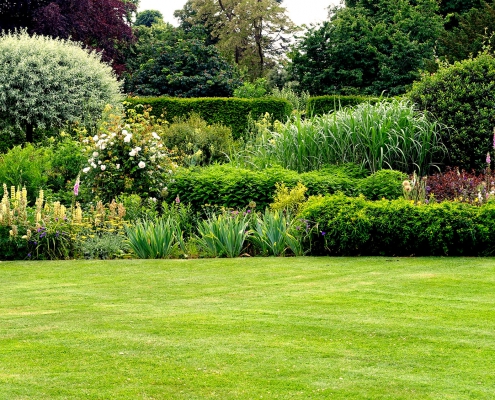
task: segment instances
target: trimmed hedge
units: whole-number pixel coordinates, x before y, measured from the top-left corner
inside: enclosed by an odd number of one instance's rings
[[[248,128],[248,115],[255,119],[266,113],[271,114],[275,120],[283,121],[291,115],[292,107],[286,99],[268,98],[245,99],[241,98],[184,98],[156,97],[143,97],[141,98],[129,98],[126,100],[128,109],[139,105],[150,105],[152,108],[151,114],[158,118],[163,114],[165,119],[170,122],[176,117],[182,117],[187,116],[193,112],[198,114],[210,124],[221,124],[231,128],[234,139],[238,139],[244,135]]]
[[[311,245],[311,254],[342,255],[349,256],[362,255],[403,256],[479,256],[492,255],[495,251],[495,246],[492,239],[495,234],[495,203],[489,203],[480,207],[463,203],[449,202],[415,205],[403,199],[393,200],[367,201],[362,197],[354,198],[346,197],[343,193],[331,196],[310,198],[301,211],[301,217],[318,225],[312,236]]]
[[[355,106],[361,103],[368,102],[372,104],[387,100],[389,98],[381,98],[366,96],[355,96],[327,95],[323,96],[310,97],[307,103],[306,115],[311,116],[325,114],[339,109],[340,107]]]
[[[203,205],[207,204],[238,209],[246,207],[250,201],[256,202],[258,210],[263,210],[273,202],[276,187],[276,183],[284,183],[289,188],[294,188],[299,181],[306,186],[308,195],[320,195],[342,192],[350,196],[357,196],[360,192],[371,199],[379,197],[396,198],[402,195],[402,184],[403,174],[396,171],[387,171],[378,173],[365,177],[366,172],[357,166],[351,164],[342,166],[329,167],[322,170],[299,174],[295,171],[287,170],[280,167],[269,168],[262,170],[252,170],[234,167],[230,165],[218,165],[202,168],[180,169],[174,177],[174,181],[168,187],[169,193],[168,198],[171,203],[178,195],[181,202],[190,203],[194,211],[200,211]]]

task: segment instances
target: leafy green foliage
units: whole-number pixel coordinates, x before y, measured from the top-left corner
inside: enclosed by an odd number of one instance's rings
[[[158,23],[163,23],[163,16],[161,12],[157,10],[145,10],[137,13],[136,18],[134,24],[134,26],[138,26],[142,25],[147,27],[151,27],[153,24]]]
[[[266,209],[264,213],[255,217],[252,223],[252,234],[248,239],[255,247],[257,253],[263,256],[281,256],[285,255],[286,251],[290,250],[294,255],[299,256],[303,255],[302,244],[302,236],[305,231],[298,226],[296,219],[280,210],[272,210]]]
[[[289,41],[288,35],[294,31],[294,25],[288,16],[285,7],[276,0],[251,1],[247,0],[224,0],[220,2],[208,0],[192,0],[186,4],[183,16],[188,15],[188,23],[204,25],[212,38],[217,41],[216,46],[220,51],[230,62],[234,63],[247,72],[251,80],[263,77],[267,69],[275,65],[278,60],[282,57]]]
[[[495,15],[495,1],[489,2],[482,2],[480,7],[471,9],[465,13],[455,18],[456,20],[455,26],[450,29],[446,30],[439,40],[438,50],[438,54],[446,58],[449,62],[460,61],[478,55],[486,45],[494,49]]]
[[[1,260],[21,260],[28,259],[29,250],[28,245],[28,241],[18,236],[13,238],[9,233],[12,227],[6,226],[0,226],[0,250]]]
[[[48,173],[48,179],[46,184],[46,188],[50,189],[57,198],[66,204],[70,204],[73,197],[73,187],[78,176],[87,158],[84,156],[82,143],[78,140],[74,139],[67,134],[61,133],[58,138],[53,138],[49,145],[52,153],[51,162],[51,167]]]
[[[176,154],[183,165],[191,166],[194,165],[205,165],[217,162],[223,162],[227,160],[227,155],[230,149],[234,147],[231,129],[219,124],[214,124],[210,125],[197,114],[192,113],[188,118],[175,118],[173,123],[167,126],[163,131],[162,138],[165,146],[170,149]]]
[[[277,184],[283,182],[289,188],[294,188],[299,181],[308,188],[308,195],[332,193],[340,191],[350,195],[358,195],[356,177],[362,177],[362,170],[354,167],[347,168],[351,175],[347,175],[346,169],[330,168],[301,174],[278,167],[273,167],[255,171],[226,164],[193,169],[179,169],[174,176],[174,182],[169,184],[168,188],[169,192],[168,202],[172,203],[178,196],[183,203],[190,203],[193,211],[201,211],[203,205],[207,204],[227,207],[235,209],[243,209],[253,200],[256,204],[256,209],[263,210],[273,202]]]
[[[16,146],[3,155],[0,155],[0,185],[6,184],[9,189],[12,185],[17,188],[22,187],[26,187],[29,197],[29,202],[34,202],[39,189],[47,187],[47,183],[52,170],[52,163],[53,153],[50,148],[36,147],[31,144],[27,144],[24,147]]]
[[[102,63],[100,55],[83,50],[74,42],[52,39],[41,36],[30,36],[25,32],[0,35],[0,109],[0,118],[16,126],[28,129],[27,140],[32,141],[32,132],[29,127],[46,127],[61,126],[67,122],[76,123],[92,126],[99,117],[105,105],[109,103],[116,104],[120,101],[120,86],[113,74],[110,66]]]
[[[368,200],[379,200],[383,198],[388,199],[396,199],[402,196],[403,192],[402,184],[405,179],[407,179],[407,175],[399,171],[387,170],[383,169],[383,170],[378,171],[368,177],[359,181],[358,188],[359,193],[363,194]]]
[[[169,217],[167,218],[160,218],[156,220],[139,220],[130,225],[125,226],[125,230],[128,238],[130,247],[136,254],[138,258],[145,259],[153,259],[166,258],[170,256],[174,249],[181,241],[182,234],[178,225],[174,220]]]
[[[310,95],[309,92],[303,90],[299,94],[295,89],[289,85],[285,85],[280,89],[275,87],[270,94],[271,97],[288,100],[292,106],[292,109],[302,113],[307,110],[307,105],[310,99]]]
[[[129,247],[126,236],[110,232],[102,232],[102,233],[85,238],[84,239],[77,237],[75,241],[75,250],[76,254],[80,254],[83,259],[98,259],[102,260],[123,258],[121,257],[129,252]]]
[[[337,195],[309,199],[300,215],[304,218],[317,223],[319,234],[314,232],[312,240],[314,254],[318,253],[337,255],[347,255],[428,256],[436,255],[451,256],[460,255],[477,256],[491,254],[494,250],[492,239],[495,232],[495,224],[493,218],[495,214],[495,203],[489,203],[479,207],[462,203],[448,202],[417,205],[405,200],[394,200],[368,201],[363,198],[348,198],[341,194]]]
[[[171,122],[176,117],[186,117],[191,113],[197,113],[209,124],[220,124],[231,128],[234,139],[238,139],[246,133],[249,121],[249,117],[256,118],[268,112],[273,118],[281,121],[285,120],[291,113],[291,106],[288,101],[281,99],[266,98],[258,99],[218,98],[200,98],[184,99],[160,97],[150,98],[127,98],[128,109],[141,105],[150,105],[152,108],[150,114],[158,118],[162,116]]]
[[[258,78],[253,82],[245,81],[243,85],[239,87],[234,90],[234,97],[241,98],[259,98],[263,97],[267,94],[268,90],[267,83],[266,79],[262,78]]]
[[[415,83],[408,96],[420,109],[429,111],[443,124],[455,128],[455,131],[442,131],[442,140],[448,150],[450,157],[450,165],[465,169],[469,171],[473,169],[482,170],[485,166],[485,155],[493,147],[493,129],[495,125],[495,64],[495,58],[488,54],[482,54],[475,58],[457,62],[452,65],[441,65],[438,71],[433,75],[425,75],[420,82]]]
[[[391,95],[404,93],[409,85],[420,76],[420,70],[425,68],[425,61],[434,59],[434,46],[442,28],[441,18],[437,13],[438,5],[436,0],[422,0],[414,3],[406,0],[395,1],[380,0],[364,5],[360,2],[354,6],[336,9],[330,20],[319,26],[310,28],[295,46],[290,56],[291,60],[290,71],[292,79],[299,81],[301,89],[309,91],[312,95],[335,94],[359,94],[380,95],[384,91]]]
[[[196,97],[231,96],[234,89],[241,84],[239,76],[234,67],[221,57],[217,49],[211,45],[206,45],[203,38],[184,33],[183,31],[168,24],[154,24],[149,28],[145,26],[139,26],[135,31],[138,39],[133,48],[127,67],[127,73],[125,77],[125,90],[129,93],[142,96],[157,96],[164,95],[176,97]]]
[[[250,236],[249,223],[249,214],[237,211],[225,210],[220,213],[214,213],[205,220],[200,221],[198,227],[198,234],[196,240],[200,247],[209,255],[215,257],[225,257],[232,258],[240,256],[245,244],[246,239]]]

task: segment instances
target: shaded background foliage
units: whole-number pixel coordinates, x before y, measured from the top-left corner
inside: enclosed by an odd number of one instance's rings
[[[156,24],[149,27],[139,26],[134,29],[138,40],[131,50],[133,55],[128,60],[127,68],[125,90],[136,95],[155,96],[164,95],[178,97],[194,97],[231,96],[235,88],[241,84],[240,76],[236,69],[223,58],[215,47],[207,44],[202,38],[167,24]]]

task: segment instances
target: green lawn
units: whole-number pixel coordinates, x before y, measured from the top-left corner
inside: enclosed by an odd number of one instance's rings
[[[224,259],[153,261],[0,262],[0,399],[409,399],[495,399],[495,259],[459,258],[253,258],[229,260]]]

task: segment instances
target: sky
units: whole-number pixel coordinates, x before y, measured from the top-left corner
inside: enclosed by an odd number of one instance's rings
[[[328,6],[334,6],[339,4],[341,0],[284,0],[282,4],[288,11],[289,16],[293,22],[298,25],[322,22],[327,19],[328,12],[327,9]],[[173,15],[174,11],[183,7],[187,0],[140,0],[140,6],[138,10],[139,11],[150,9],[159,10],[163,15],[165,21],[174,25],[178,25]]]

